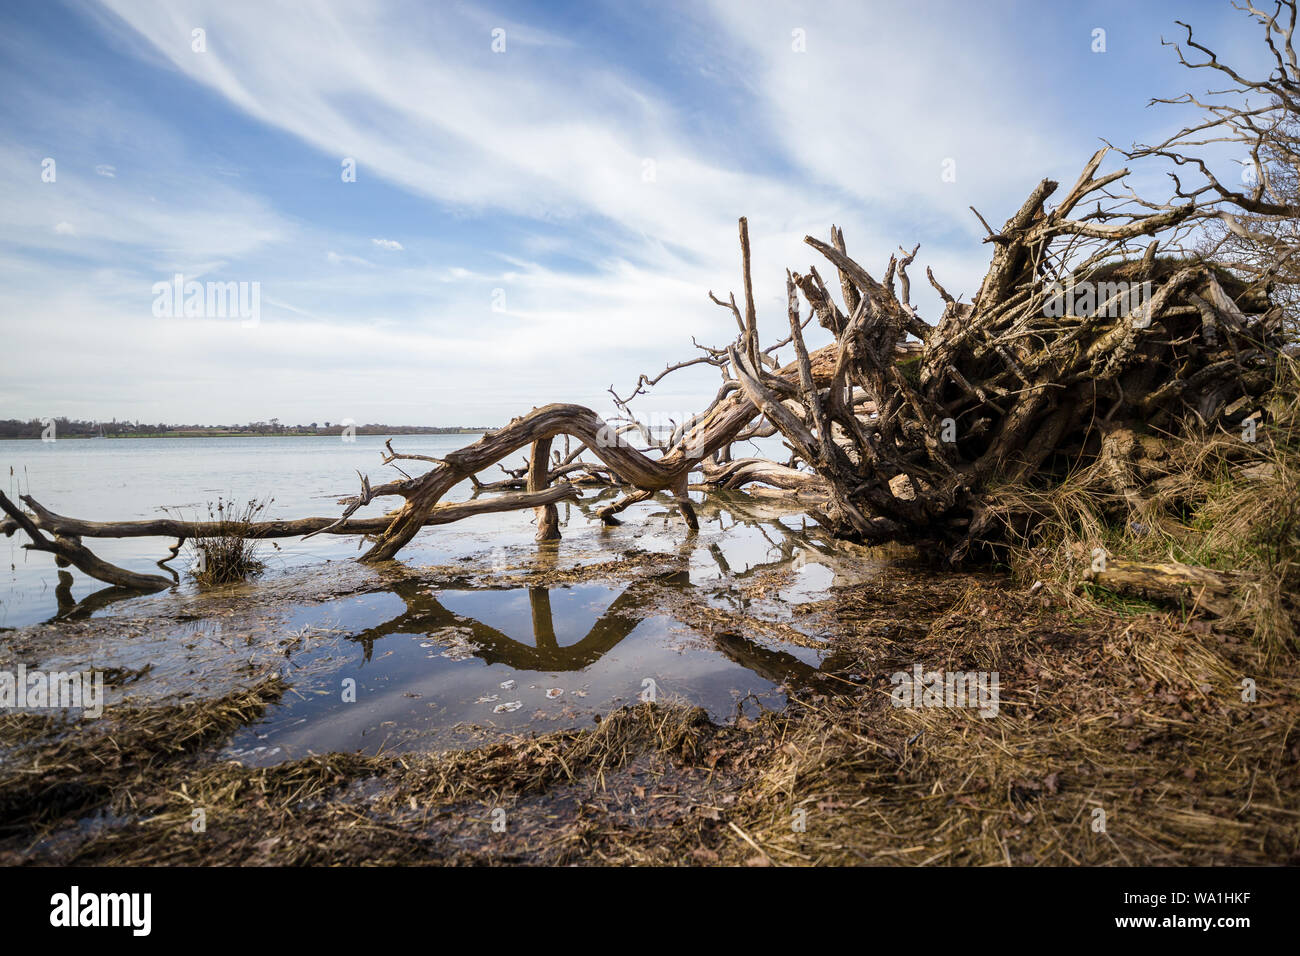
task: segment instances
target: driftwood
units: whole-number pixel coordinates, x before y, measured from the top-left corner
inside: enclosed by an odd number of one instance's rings
[[[169,518],[109,522],[89,521],[55,514],[28,495],[19,496],[32,512],[26,516],[0,493],[0,505],[11,516],[0,523],[0,531],[7,535],[24,526],[16,517],[26,518],[34,528],[62,536],[81,538],[172,537],[183,539],[233,535],[253,539],[285,538],[320,533],[347,535],[373,535],[382,532],[391,523],[391,516],[347,520],[340,524],[337,518],[319,517],[251,522],[244,524],[214,521],[191,521]],[[537,492],[523,492],[453,503],[442,503],[431,511],[426,521],[428,526],[451,523],[476,515],[548,506],[582,497],[578,489],[565,483]]]
[[[1085,571],[1085,578],[1111,591],[1138,595],[1190,607],[1199,607],[1219,617],[1229,613],[1235,608],[1234,593],[1244,582],[1234,576],[1176,562],[1147,563],[1108,558],[1104,570]]]
[[[163,567],[177,556],[186,539],[228,536],[263,539],[305,536],[318,533],[360,535],[379,535],[390,523],[391,517],[343,520],[325,517],[239,523],[212,521],[189,521],[171,518],[110,522],[87,521],[55,514],[28,495],[19,496],[31,513],[23,512],[6,496],[0,492],[0,509],[7,515],[0,523],[0,531],[8,536],[21,529],[31,541],[23,547],[55,554],[61,566],[71,565],[98,580],[133,591],[153,591],[172,586],[176,580],[157,575],[136,573],[101,560],[82,544],[82,538],[171,537],[178,539],[167,557],[157,563]],[[431,510],[424,523],[429,526],[451,523],[474,515],[530,508],[554,508],[557,502],[581,498],[580,491],[566,483],[535,492],[521,492],[455,503],[443,503]],[[48,539],[42,530],[55,536]]]
[[[53,539],[46,537],[32,519],[21,511],[4,493],[0,491],[0,507],[15,525],[25,531],[31,541],[23,547],[54,554],[61,566],[72,565],[90,576],[114,585],[134,590],[152,591],[171,586],[173,580],[157,575],[141,574],[117,567],[98,558],[82,544],[77,533],[57,532]]]

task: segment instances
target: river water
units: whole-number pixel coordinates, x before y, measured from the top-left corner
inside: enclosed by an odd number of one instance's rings
[[[337,499],[359,491],[358,470],[377,484],[401,476],[390,466],[380,465],[386,436],[356,436],[354,441],[322,436],[205,438],[16,440],[0,441],[0,464],[10,499],[26,492],[55,513],[95,520],[132,520],[170,516],[206,520],[209,502],[274,498],[263,519],[339,515]],[[50,555],[25,551],[21,534],[3,540],[6,560],[0,587],[0,627],[14,627],[45,620],[56,612],[56,572]],[[355,556],[355,539],[320,534],[308,540],[282,539],[263,556],[273,570]],[[166,556],[171,540],[139,538],[86,541],[101,558],[132,570],[158,574],[154,561]],[[474,441],[476,435],[415,435],[392,437],[399,452],[439,456]],[[529,513],[483,516],[466,522],[477,533],[524,531],[532,517]],[[438,541],[425,534],[404,555],[427,561],[439,552]],[[104,585],[77,573],[72,595],[80,599]],[[377,515],[401,502],[391,497],[373,503],[356,516]],[[470,497],[468,481],[446,496],[449,501]]]

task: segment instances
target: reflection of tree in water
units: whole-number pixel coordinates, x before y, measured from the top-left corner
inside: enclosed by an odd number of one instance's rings
[[[739,526],[755,529],[769,544],[765,560],[742,571],[735,571],[729,565],[720,545],[714,541],[707,549],[720,569],[729,577],[741,579],[791,563],[798,567],[811,558],[821,557],[829,559],[831,568],[839,554],[834,543],[817,524],[798,529],[791,528],[781,519],[794,516],[805,517],[802,513],[733,492],[714,492],[696,507],[701,523],[716,523],[721,532]]]
[[[349,638],[362,644],[366,661],[371,658],[375,641],[397,634],[434,636],[439,631],[450,627],[468,631],[467,640],[474,645],[472,654],[490,664],[502,663],[519,670],[554,672],[582,670],[600,659],[632,633],[647,613],[666,606],[671,595],[665,592],[691,590],[689,572],[684,568],[632,582],[616,597],[581,640],[562,646],[556,632],[551,603],[551,588],[528,587],[533,643],[526,643],[472,617],[447,609],[421,580],[402,581],[392,589],[408,606],[403,614]],[[762,646],[732,630],[707,635],[721,653],[749,671],[774,683],[827,691],[828,676],[789,653]],[[680,556],[666,556],[666,560],[684,562]]]
[[[557,639],[551,607],[551,591],[545,588],[529,588],[534,644],[528,645],[470,617],[448,610],[414,581],[396,589],[409,609],[392,621],[357,636],[370,655],[372,640],[394,633],[426,634],[443,627],[468,628],[478,649],[474,654],[489,663],[501,662],[523,670],[577,671],[595,662],[626,638],[641,621],[646,611],[667,605],[670,598],[693,592],[687,565],[699,542],[694,534],[682,542],[676,555],[664,554],[665,562],[677,563],[680,569],[633,582],[618,595],[581,641],[562,647]],[[763,561],[740,572],[732,571],[721,548],[714,542],[706,549],[725,576],[736,580],[812,557],[835,557],[834,545],[815,524],[805,529],[792,529],[780,519],[799,512],[749,497],[725,492],[711,495],[699,505],[701,522],[716,522],[720,531],[740,525],[757,529],[769,545]],[[764,646],[745,637],[737,629],[705,634],[720,652],[749,671],[772,682],[821,691],[844,691],[845,685],[789,653]],[[570,506],[594,521],[597,504],[618,493],[607,488]],[[556,556],[554,544],[539,546],[539,564],[549,566]]]
[[[103,587],[78,601],[72,596],[73,575],[65,570],[59,570],[55,594],[57,605],[57,612],[44,623],[51,623],[62,621],[86,619],[96,612],[118,602],[141,596],[139,591],[116,586]]]
[[[664,562],[680,564],[680,569],[635,581],[623,589],[581,640],[562,647],[556,632],[551,604],[551,588],[528,587],[533,644],[522,642],[474,618],[445,608],[424,581],[414,578],[398,582],[390,590],[406,603],[406,611],[388,621],[348,638],[362,644],[365,660],[371,660],[375,641],[395,634],[428,635],[450,627],[469,631],[474,655],[488,663],[502,663],[519,670],[560,672],[581,670],[599,660],[635,630],[647,611],[664,606],[673,591],[679,595],[693,591],[687,566],[697,542],[693,534],[683,542],[677,554],[664,554]],[[699,505],[701,522],[716,523],[721,531],[739,525],[757,529],[770,545],[765,560],[742,571],[733,571],[717,542],[706,549],[726,578],[741,579],[815,555],[834,556],[833,544],[821,540],[820,529],[794,530],[780,520],[792,512],[745,496],[719,492]],[[788,653],[760,645],[733,629],[706,634],[720,652],[751,672],[774,683],[826,692],[830,678],[823,672]],[[118,601],[138,596],[138,592],[116,587],[102,588],[78,602],[71,595],[72,575],[60,569],[57,591],[58,612],[52,620],[82,619]],[[617,493],[607,488],[572,505],[586,516],[594,517],[593,506]],[[557,556],[554,544],[539,546],[539,565],[551,565]]]
[[[598,660],[630,634],[641,621],[639,611],[648,606],[658,589],[650,580],[635,583],[624,590],[609,606],[585,636],[573,645],[560,646],[555,630],[549,588],[528,587],[534,644],[524,643],[476,619],[447,609],[422,581],[412,579],[399,583],[391,590],[406,603],[407,611],[389,621],[349,638],[362,644],[366,659],[371,657],[374,641],[394,634],[429,635],[447,628],[467,629],[470,633],[468,638],[476,647],[473,654],[488,663],[504,663],[516,669],[538,671],[566,671],[579,670]],[[678,574],[657,579],[670,587]]]
[[[58,584],[55,590],[57,612],[43,623],[84,619],[115,603],[141,596],[140,590],[112,585],[99,589],[79,601],[74,598],[72,592],[73,576],[66,568],[70,566],[67,560],[60,556],[56,558]],[[157,566],[170,575],[175,585],[180,583],[179,574],[168,564],[179,555],[180,542],[170,549],[172,555],[156,562]]]
[[[694,504],[701,525],[715,524],[721,533],[739,526],[755,529],[767,542],[769,547],[764,560],[742,571],[732,569],[719,542],[710,542],[706,549],[725,576],[742,579],[793,561],[799,567],[808,559],[819,556],[834,560],[840,555],[835,542],[816,522],[808,522],[806,513],[779,501],[766,501],[743,492],[715,490]],[[599,493],[562,507],[577,509],[592,521],[598,521],[597,507],[606,500],[619,496],[616,490],[604,489]],[[805,526],[798,529],[792,528],[780,519],[792,517],[804,518]],[[662,494],[649,499],[646,504],[662,504],[667,508],[673,505]],[[692,534],[684,541],[683,550],[688,551],[697,544]],[[565,524],[569,514],[565,511]]]

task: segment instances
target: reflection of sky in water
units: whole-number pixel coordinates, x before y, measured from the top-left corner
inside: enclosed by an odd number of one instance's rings
[[[635,590],[591,584],[549,589],[413,592],[408,604],[392,593],[339,600],[294,616],[289,629],[309,627],[305,650],[289,662],[294,690],[260,722],[236,734],[229,751],[247,761],[275,761],[309,752],[429,749],[474,739],[455,725],[474,724],[488,731],[542,731],[590,724],[592,716],[635,701],[648,677],[654,680],[659,698],[679,697],[704,707],[719,721],[734,716],[738,700],[752,692],[771,708],[785,703],[774,681],[759,675],[666,616],[649,613]],[[343,679],[356,680],[356,703],[343,702]],[[799,658],[815,666],[818,652],[800,648]],[[341,630],[350,636],[315,637]]]

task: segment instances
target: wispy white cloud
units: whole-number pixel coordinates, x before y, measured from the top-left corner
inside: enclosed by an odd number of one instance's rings
[[[375,264],[361,257],[330,251],[326,253],[326,260],[333,265],[345,264],[358,265],[369,268],[374,268]]]
[[[833,207],[829,197],[792,183],[712,161],[680,134],[672,107],[618,75],[611,64],[543,47],[493,54],[486,20],[407,6],[318,5],[307,30],[300,15],[268,6],[256,19],[228,6],[192,2],[144,4],[108,0],[106,4],[184,74],[217,91],[252,116],[295,135],[329,155],[356,158],[359,176],[379,176],[423,196],[464,207],[562,221],[595,214],[614,223],[628,236],[715,256],[742,212],[776,227],[794,217],[825,222]],[[209,52],[196,55],[185,41],[190,25],[203,22],[208,32]]]
[[[294,143],[295,181],[267,175],[275,160],[243,149],[212,156],[196,148],[166,111],[132,113],[61,101],[41,89],[20,91],[24,109],[111,143],[114,130],[131,130],[130,152],[61,156],[58,185],[37,183],[39,152],[0,141],[0,166],[34,170],[30,180],[0,180],[6,235],[0,243],[0,305],[10,314],[40,313],[120,371],[68,361],[55,338],[21,325],[13,336],[40,371],[7,379],[0,396],[17,414],[40,413],[94,375],[99,412],[59,407],[54,413],[95,415],[166,399],[173,419],[282,418],[456,422],[469,407],[498,422],[543,399],[603,402],[604,391],[690,352],[690,336],[719,345],[735,334],[732,319],[705,298],[740,286],[736,219],[749,215],[760,322],[769,334],[785,327],[784,271],[817,261],[802,239],[842,224],[852,252],[878,273],[899,244],[923,243],[921,255],[952,292],[973,292],[989,252],[969,203],[997,222],[1043,174],[1077,168],[1098,130],[1059,130],[1059,119],[1088,94],[1026,83],[1024,66],[1055,56],[1014,32],[1015,10],[988,12],[973,5],[793,4],[720,0],[664,18],[671,76],[655,82],[626,65],[628,48],[589,42],[537,12],[508,19],[470,5],[314,3],[305,8],[183,0],[103,0],[93,17],[120,49],[171,75],[166,85],[213,115],[252,118],[269,141]],[[156,320],[149,314],[148,285],[177,272],[261,281],[264,315],[254,330],[198,320]],[[400,212],[358,214],[339,166],[354,158],[360,184],[380,183],[401,195]],[[687,374],[662,399],[688,408],[709,398],[717,384],[704,372]],[[239,368],[238,390],[183,386],[184,375],[209,384],[228,377]],[[912,283],[922,313],[936,313],[937,299],[923,282]],[[726,91],[725,105],[699,98],[691,84],[702,80],[709,91]],[[194,27],[206,29],[206,53],[190,47]],[[804,30],[804,53],[791,46],[794,29]],[[492,48],[497,28],[506,31],[503,53]]]
[[[6,227],[0,242],[20,244],[32,251],[53,250],[54,235],[68,235],[71,227],[82,240],[81,253],[108,261],[119,260],[125,255],[161,270],[198,271],[200,264],[252,254],[285,237],[294,228],[272,210],[266,201],[204,176],[201,172],[170,170],[153,175],[147,183],[126,183],[85,174],[69,163],[59,164],[55,182],[40,182],[40,155],[0,143],[0,165],[9,170],[31,170],[30,175],[0,177],[0,201]]]

